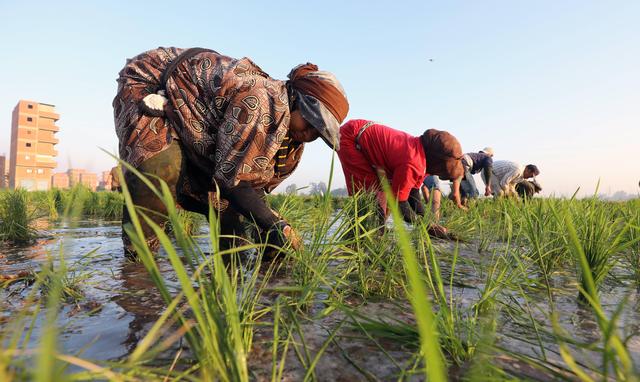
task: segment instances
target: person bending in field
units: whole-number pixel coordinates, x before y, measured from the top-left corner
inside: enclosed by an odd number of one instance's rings
[[[462,199],[466,201],[472,198],[478,198],[480,194],[476,185],[473,175],[482,171],[485,180],[485,188],[484,195],[488,196],[492,194],[491,183],[493,164],[493,157],[494,153],[492,148],[487,147],[478,152],[466,153],[461,160],[464,167],[465,173],[460,185]]]
[[[118,170],[119,166],[114,166],[110,171],[109,177],[110,177],[111,182],[111,186],[110,191],[118,192],[122,192],[122,188],[120,182],[120,178],[118,172]]]
[[[340,129],[340,146],[338,154],[344,173],[349,196],[361,190],[375,192],[377,196],[379,215],[383,222],[388,215],[387,202],[381,187],[379,176],[384,176],[389,180],[392,192],[398,202],[399,208],[405,221],[413,222],[424,213],[419,192],[426,174],[438,175],[442,178],[456,180],[459,188],[459,182],[464,173],[461,161],[462,151],[458,140],[448,132],[432,129],[427,130],[420,136],[416,137],[375,122],[360,119],[347,121]]]
[[[280,238],[280,244],[298,248],[300,242],[289,223],[266,204],[264,197],[295,170],[301,158],[305,143],[321,138],[331,147],[339,148],[339,126],[348,113],[349,105],[343,89],[335,76],[309,63],[295,67],[284,81],[274,79],[248,58],[235,59],[208,49],[157,48],[143,53],[129,60],[119,74],[117,94],[113,102],[116,133],[119,139],[120,158],[143,173],[149,173],[166,181],[180,207],[207,215],[210,203],[220,216],[221,231],[223,235],[243,236],[247,223],[256,224],[263,233],[268,232]],[[125,171],[124,178],[135,204],[146,209],[149,218],[163,227],[166,222],[166,208],[147,186],[130,171]],[[159,241],[149,226],[142,224],[147,244],[153,251],[159,248]],[[122,233],[126,253],[135,253],[130,238]],[[125,209],[123,227],[131,221]]]
[[[540,174],[538,167],[532,164],[530,164],[523,166],[515,162],[502,160],[498,161],[494,161],[490,183],[493,195],[496,197],[504,196],[509,197],[517,196],[518,194],[515,187],[520,181],[532,178]],[[482,176],[485,183],[488,182],[484,174]]]

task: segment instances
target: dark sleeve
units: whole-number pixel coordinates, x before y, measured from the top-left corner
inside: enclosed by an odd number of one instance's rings
[[[222,192],[223,196],[228,199],[233,208],[252,221],[254,221],[263,229],[269,229],[281,219],[268,207],[262,198],[251,186],[249,182],[241,181],[237,185]]]
[[[416,214],[420,216],[424,216],[425,211],[421,201],[420,191],[416,188],[412,188],[409,194],[409,196],[408,201],[412,209]]]
[[[403,201],[405,202],[399,202],[399,208],[402,214],[403,218],[405,222],[412,223],[417,219],[416,215],[413,211],[408,201]]]
[[[492,173],[492,169],[493,161],[491,157],[487,157],[484,162],[483,170],[486,181],[486,184],[489,185],[491,181]]]

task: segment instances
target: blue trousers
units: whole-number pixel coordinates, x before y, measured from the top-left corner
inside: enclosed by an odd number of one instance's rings
[[[461,182],[460,187],[461,198],[479,198],[479,192],[475,183],[473,176],[469,170],[465,170],[465,175]]]

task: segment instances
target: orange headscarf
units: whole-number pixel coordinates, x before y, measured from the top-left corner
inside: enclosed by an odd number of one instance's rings
[[[317,98],[331,113],[340,124],[346,118],[349,108],[349,104],[343,91],[334,76],[327,72],[319,72],[317,66],[308,62],[307,64],[300,65],[292,70],[289,75],[290,80],[289,82],[292,87],[302,93]]]

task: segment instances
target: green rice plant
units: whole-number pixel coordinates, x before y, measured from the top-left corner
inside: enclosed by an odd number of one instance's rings
[[[31,207],[39,217],[46,218],[50,220],[56,220],[58,217],[58,212],[55,205],[55,196],[52,191],[54,190],[50,190],[48,191],[32,191],[28,192],[28,200]]]
[[[344,207],[340,212],[342,220],[346,222],[341,246],[343,257],[346,261],[344,267],[345,276],[349,281],[356,280],[356,288],[350,287],[350,293],[358,293],[364,298],[369,298],[374,296],[385,297],[395,297],[402,292],[400,287],[404,282],[404,276],[402,270],[402,260],[396,244],[386,230],[381,226],[378,209],[378,203],[375,194],[359,192],[345,200]]]
[[[350,223],[344,216],[345,210],[334,212],[333,207],[332,196],[328,192],[321,195],[315,195],[309,198],[302,199],[294,195],[287,195],[280,206],[279,213],[287,219],[298,232],[302,234],[304,245],[302,249],[289,252],[290,274],[300,292],[296,301],[299,308],[306,309],[319,299],[324,300],[333,299],[340,301],[343,297],[339,290],[344,290],[349,284],[343,277],[337,276],[332,270],[336,261],[341,261],[345,259],[342,253],[337,254],[335,250],[337,245],[345,245],[350,241],[344,237]],[[334,170],[330,170],[328,183],[330,188]],[[307,208],[301,208],[300,204],[311,201]]]
[[[57,203],[57,195],[60,191],[56,189],[53,189],[46,192],[46,198],[48,214],[49,219],[54,221],[59,219],[59,215]]]
[[[85,216],[87,212],[86,208],[87,202],[94,198],[91,191],[81,184],[78,184],[69,190],[65,191],[67,195],[64,205],[63,216],[68,220],[78,220]]]
[[[403,256],[409,286],[407,294],[413,308],[417,323],[418,330],[420,334],[420,347],[425,365],[425,378],[431,381],[444,381],[448,378],[440,345],[438,328],[424,282],[422,278],[415,252],[412,247],[397,204],[386,179],[382,179],[383,186],[394,221],[394,227]]]
[[[92,269],[93,262],[97,249],[92,250],[69,264],[64,260],[64,253],[62,246],[58,258],[60,263],[57,270],[53,268],[53,263],[51,262],[45,265],[50,268],[50,272],[43,273],[44,278],[40,280],[41,290],[47,296],[55,287],[59,288],[59,297],[61,301],[76,304],[85,297],[83,289],[90,281],[96,272]]]
[[[373,337],[386,339],[391,341],[396,345],[415,350],[420,348],[420,335],[415,325],[407,323],[396,318],[387,316],[379,317],[371,317],[360,314],[356,310],[351,310],[347,313],[354,321],[352,328],[360,330]]]
[[[4,192],[0,193],[0,241],[10,241],[17,244],[25,244],[34,239],[37,235],[37,231],[32,225],[36,217],[35,210],[29,207],[29,197],[28,192],[22,189]]]
[[[184,210],[178,210],[178,216],[180,220],[181,225],[181,229],[183,229],[187,235],[194,235],[198,230],[200,226],[204,223],[204,217],[200,214]],[[168,224],[168,229],[169,231],[173,230],[172,226]]]
[[[442,349],[455,364],[460,367],[476,358],[478,347],[482,347],[481,340],[487,341],[492,340],[495,331],[497,311],[495,304],[496,297],[515,275],[511,271],[512,265],[504,256],[500,256],[494,253],[491,262],[488,266],[484,282],[477,301],[472,306],[461,306],[456,303],[453,296],[454,275],[459,256],[459,248],[457,244],[452,254],[444,253],[451,259],[450,272],[448,280],[442,274],[438,254],[430,240],[426,226],[418,227],[424,239],[418,242],[418,252],[423,261],[427,282],[439,310],[436,316]]]
[[[55,208],[59,217],[66,211],[70,200],[70,192],[67,190],[55,189],[49,190],[54,198]]]
[[[477,247],[477,251],[479,254],[484,252],[488,250],[490,245],[494,240],[490,226],[491,222],[483,218],[478,210],[473,210],[474,218],[476,229],[477,234],[479,237]]]
[[[588,265],[589,274],[597,290],[605,277],[618,261],[618,255],[631,247],[637,240],[633,241],[625,240],[630,227],[621,216],[617,216],[610,211],[611,204],[599,203],[596,198],[592,198],[582,203],[572,203],[569,217],[571,225],[575,226],[575,230]],[[580,274],[580,283],[583,290],[588,290],[587,285],[588,280],[582,267]],[[561,214],[556,214],[556,218],[566,226],[569,225],[562,219],[568,219]],[[567,245],[571,246],[570,238],[567,238]],[[586,297],[581,292],[580,296]]]
[[[281,382],[289,346],[292,342],[292,338],[291,331],[284,329],[287,331],[287,335],[283,345],[282,346],[281,356],[278,358],[278,351],[281,346],[280,342],[280,333],[282,302],[282,300],[279,296],[274,303],[273,318],[273,332],[272,353],[271,381],[275,382],[280,380]]]
[[[349,225],[348,230],[345,234],[356,239],[371,239],[373,233],[379,229],[381,223],[378,208],[378,202],[375,194],[361,191],[348,198],[344,198],[345,201],[341,210],[344,211],[345,219],[349,219]]]
[[[257,245],[246,245],[226,250],[220,250],[219,218],[210,207],[209,217],[209,238],[213,254],[207,257],[184,229],[171,193],[166,183],[156,178],[158,187],[133,168],[124,163],[129,171],[140,177],[151,190],[165,203],[176,240],[175,247],[164,230],[133,205],[126,183],[122,184],[126,204],[133,223],[125,227],[140,258],[177,321],[189,344],[191,354],[197,361],[197,374],[202,380],[247,381],[249,377],[247,366],[247,354],[250,349],[254,322],[263,312],[256,312],[255,308],[265,284],[257,285],[258,265],[253,269],[251,277],[242,277],[238,262],[234,260],[241,251],[255,249]],[[154,256],[146,244],[140,220],[144,219],[155,232],[176,274],[181,290],[177,297],[172,296],[167,285],[160,272]],[[141,352],[136,352],[137,357],[130,360],[132,364],[141,360]]]
[[[319,347],[315,348],[309,345],[305,337],[305,332],[303,328],[301,320],[293,306],[287,304],[286,315],[287,319],[281,319],[278,327],[282,326],[282,328],[286,334],[285,350],[290,344],[297,359],[305,370],[305,374],[302,379],[304,381],[317,381],[316,370],[319,361],[329,346],[338,335],[341,328],[346,321],[343,319],[331,329],[327,329],[327,337]],[[272,381],[278,381],[281,379],[274,379],[273,376],[282,375],[282,369],[284,365],[284,360],[286,356],[286,352],[283,353],[277,373],[276,371],[276,362],[275,355],[277,352],[275,348],[271,348],[274,356],[272,363]]]
[[[632,243],[627,251],[622,252],[626,261],[633,276],[634,281],[639,289],[640,287],[640,198],[626,203],[625,204],[624,219],[629,228],[627,232],[627,236],[625,240]]]
[[[82,211],[81,215],[84,216],[93,218],[101,215],[101,203],[100,192],[95,192],[85,187],[78,185],[78,192],[82,193],[82,197],[84,202],[82,207]]]
[[[574,221],[565,210],[565,218],[569,248],[577,259],[582,278],[580,288],[580,293],[589,304],[594,314],[601,333],[603,346],[601,351],[602,361],[599,366],[604,380],[608,379],[609,371],[612,370],[616,380],[629,381],[637,381],[640,377],[640,371],[635,364],[627,346],[627,342],[618,334],[617,321],[627,300],[623,298],[611,318],[607,318],[600,302],[597,289],[598,285],[594,276],[598,276],[598,271],[594,271],[591,267],[591,263],[587,253],[587,248],[583,240],[579,235],[578,228],[574,225]],[[594,380],[576,363],[565,343],[559,343],[560,351],[563,358],[572,371],[582,380],[587,381]],[[556,334],[563,332],[555,316],[553,323]],[[600,222],[600,217],[593,218],[596,224]],[[595,201],[588,204],[593,208]]]
[[[456,237],[463,241],[468,241],[473,237],[475,228],[474,220],[469,219],[469,214],[474,212],[472,211],[465,211],[460,209],[451,201],[444,197],[441,203],[441,216],[442,224]],[[429,208],[427,208],[427,213],[426,220],[429,221],[432,214]]]
[[[120,220],[122,216],[124,202],[123,198],[121,194],[117,192],[103,191],[98,192],[99,196],[99,218],[103,219],[112,220]]]
[[[549,296],[550,301],[552,301],[552,291],[551,278],[559,265],[567,255],[567,251],[561,229],[563,222],[555,217],[549,201],[539,199],[531,200],[522,206],[522,210],[524,218],[524,225],[523,229],[524,235],[527,239],[525,252],[528,257],[532,259],[537,268],[539,273],[543,280]]]

